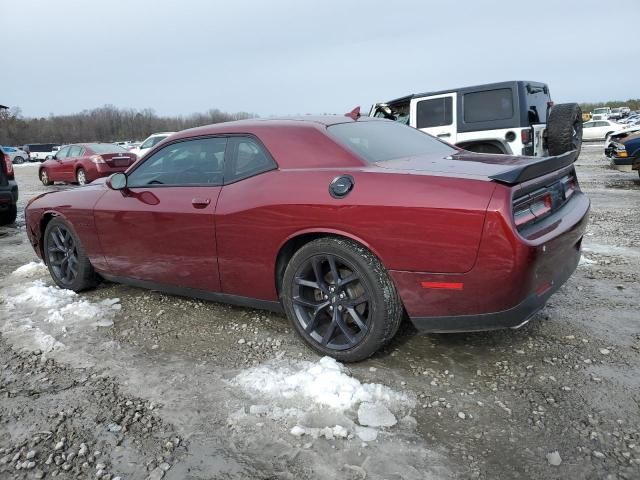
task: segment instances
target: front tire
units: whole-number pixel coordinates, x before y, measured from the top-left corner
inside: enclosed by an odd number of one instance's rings
[[[368,358],[391,340],[397,331],[403,316],[403,307],[394,285],[380,261],[367,249],[351,240],[331,237],[326,237],[307,243],[294,254],[285,271],[281,291],[281,299],[292,327],[310,347],[323,355],[327,355],[344,362],[356,362]]]
[[[0,225],[6,225],[13,224],[17,217],[17,206],[14,204],[10,205],[7,211],[0,214]]]
[[[13,160],[13,163],[16,164],[20,164],[24,163],[24,158],[20,156],[16,156]]]
[[[51,220],[46,227],[44,235],[44,257],[51,276],[54,281],[60,288],[73,290],[77,292],[94,287],[98,282],[98,278],[77,235],[72,228],[64,219],[58,217]]]

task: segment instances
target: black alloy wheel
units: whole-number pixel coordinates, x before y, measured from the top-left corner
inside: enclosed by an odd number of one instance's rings
[[[356,346],[369,331],[371,321],[370,294],[361,280],[356,268],[344,259],[331,254],[313,256],[301,265],[295,277],[291,296],[297,320],[308,335],[322,346],[334,350],[344,350]]]
[[[54,217],[47,225],[44,234],[43,256],[53,280],[60,287],[78,292],[95,286],[98,282],[99,278],[92,266],[77,235],[69,224],[60,217]]]
[[[50,231],[47,246],[48,263],[51,267],[52,272],[56,279],[66,285],[71,285],[78,275],[78,253],[74,238],[69,230],[64,225],[59,225]]]
[[[365,247],[353,241],[337,237],[324,237],[305,244],[294,254],[286,268],[282,282],[281,297],[285,310],[294,330],[314,349],[320,353],[347,362],[359,361],[369,357],[393,338],[403,317],[404,310],[394,285],[380,261]]]

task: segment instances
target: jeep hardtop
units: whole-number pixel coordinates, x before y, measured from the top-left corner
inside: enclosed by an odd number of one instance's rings
[[[407,124],[439,138],[451,144],[473,152],[536,156],[558,155],[573,150],[580,150],[582,141],[582,113],[577,103],[553,105],[548,86],[544,83],[529,81],[509,81],[503,82],[410,95],[374,105],[370,112],[370,116],[386,118]]]

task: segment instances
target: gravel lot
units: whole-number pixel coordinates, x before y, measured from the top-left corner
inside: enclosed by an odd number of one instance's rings
[[[376,479],[472,478],[493,479],[640,479],[640,183],[637,175],[610,170],[598,144],[586,144],[577,165],[581,185],[592,200],[591,222],[584,243],[585,258],[574,275],[529,324],[517,331],[419,336],[406,325],[387,349],[361,364],[330,370],[294,336],[283,317],[269,313],[197,301],[111,284],[76,297],[53,290],[47,272],[36,265],[13,274],[17,268],[37,260],[26,240],[23,215],[16,226],[0,228],[0,478],[203,479],[207,478]],[[365,430],[363,403],[348,403],[337,409],[328,408],[321,391],[301,396],[268,392],[269,382],[277,377],[283,382],[312,380],[309,388],[330,377],[353,392],[371,391],[387,405]],[[46,189],[38,182],[36,164],[16,167],[22,204]],[[381,384],[389,388],[363,386],[367,383]]]

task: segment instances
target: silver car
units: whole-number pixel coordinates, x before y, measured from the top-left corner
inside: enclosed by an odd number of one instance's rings
[[[11,160],[13,164],[21,164],[29,160],[29,154],[21,149],[16,147],[2,146],[2,150],[8,155]]]

